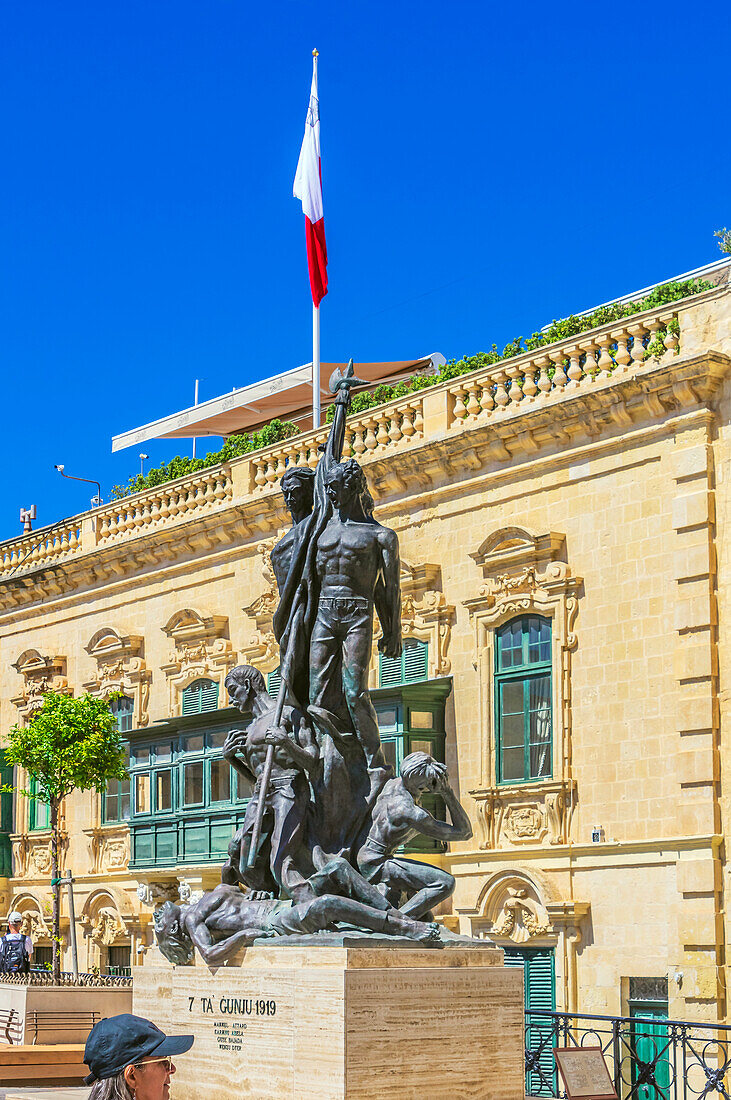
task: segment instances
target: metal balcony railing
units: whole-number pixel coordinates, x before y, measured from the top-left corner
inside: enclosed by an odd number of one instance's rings
[[[731,1082],[731,1026],[719,1024],[705,1025],[686,1021],[647,1016],[618,1017],[528,1010],[525,1015],[525,1048],[526,1094],[536,1097],[564,1097],[565,1093],[556,1072],[553,1051],[554,1047],[583,1046],[601,1046],[619,1100],[695,1100],[716,1095],[729,1099],[728,1086]]]

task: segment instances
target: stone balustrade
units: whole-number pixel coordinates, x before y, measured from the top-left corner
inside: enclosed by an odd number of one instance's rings
[[[395,448],[403,448],[424,438],[424,423],[422,394],[418,392],[406,399],[402,398],[347,419],[342,458],[354,457],[359,460]],[[327,438],[330,429],[328,425],[323,428],[293,437],[251,457],[251,492],[255,493],[265,491],[280,480],[288,466],[294,466],[315,468],[320,456],[319,447]]]
[[[193,519],[203,512],[212,510],[228,504],[232,500],[233,492],[230,466],[223,465],[201,471],[162,485],[157,488],[122,499],[98,510],[95,514],[97,532],[96,541],[99,545],[175,522]]]
[[[4,543],[0,547],[0,577],[8,576],[20,569],[26,570],[40,566],[56,564],[81,550],[81,533],[80,516],[57,525]]]
[[[556,402],[607,385],[644,367],[669,359],[680,349],[681,331],[690,321],[690,341],[693,345],[692,315],[688,313],[706,298],[717,297],[719,290],[651,311],[650,310],[422,390],[347,418],[343,457],[354,457],[364,464],[470,428],[493,418],[534,408],[538,402]],[[328,424],[320,429],[292,437],[273,446],[122,499],[49,528],[0,544],[0,578],[24,572],[162,528],[168,529],[247,500],[253,501],[275,489],[289,465],[315,467],[330,429]]]
[[[467,424],[564,393],[587,389],[613,376],[630,373],[650,359],[658,362],[679,348],[678,309],[668,307],[655,311],[649,311],[513,358],[457,379],[447,387],[452,402],[448,420],[451,427]]]

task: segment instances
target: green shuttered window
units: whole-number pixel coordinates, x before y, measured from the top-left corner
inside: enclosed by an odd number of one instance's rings
[[[524,616],[510,621],[497,631],[495,651],[495,710],[497,737],[497,778],[499,783],[513,783],[551,778],[552,772],[552,705],[551,620],[537,616]]]
[[[414,639],[405,639],[400,658],[389,658],[379,654],[379,687],[383,688],[418,682],[428,678],[428,643]]]
[[[504,947],[504,966],[522,968],[524,976],[524,1007],[526,1011],[555,1011],[555,974],[554,953],[553,949],[517,949]],[[555,1096],[555,1067],[551,1039],[551,1021],[547,1017],[543,1023],[540,1017],[532,1017],[529,1021],[526,1031],[526,1044],[528,1049],[536,1051],[540,1049],[539,1060],[540,1071],[534,1070],[526,1073],[526,1096]]]
[[[182,712],[184,716],[204,713],[216,710],[218,706],[219,687],[215,682],[209,679],[199,679],[183,690],[182,695]]]

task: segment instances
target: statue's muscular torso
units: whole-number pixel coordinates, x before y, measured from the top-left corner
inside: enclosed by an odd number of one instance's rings
[[[324,597],[360,597],[372,601],[375,584],[383,568],[383,555],[384,543],[389,539],[396,539],[394,533],[374,522],[342,521],[336,513],[329,521],[318,542],[316,560],[316,569],[320,584],[320,595]]]

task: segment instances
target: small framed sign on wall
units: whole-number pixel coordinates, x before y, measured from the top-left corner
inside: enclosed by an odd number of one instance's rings
[[[600,1046],[590,1046],[584,1047],[573,1046],[561,1048],[554,1048],[554,1056],[563,1081],[568,1100],[618,1100],[614,1086]]]

